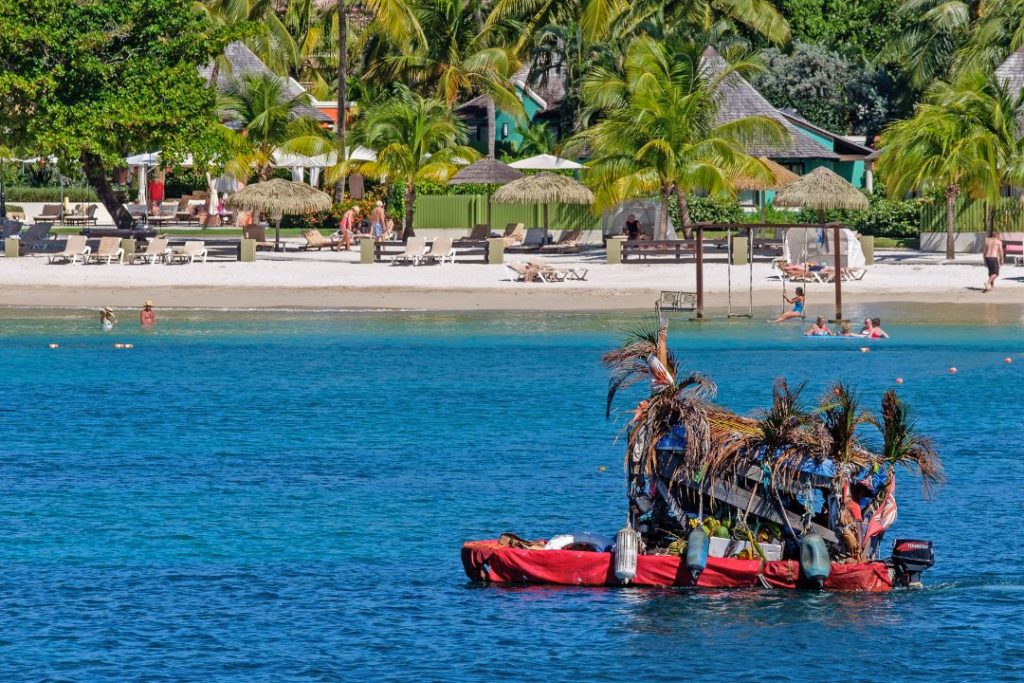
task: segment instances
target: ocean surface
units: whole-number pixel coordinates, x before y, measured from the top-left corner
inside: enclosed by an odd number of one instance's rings
[[[806,382],[813,398],[837,378],[851,382],[869,408],[895,380],[944,455],[949,483],[929,502],[911,475],[899,479],[899,520],[889,536],[934,539],[938,561],[923,590],[882,595],[482,586],[468,582],[460,565],[460,543],[510,531],[531,538],[584,529],[614,534],[624,521],[622,419],[604,419],[605,373],[598,360],[642,314],[498,314],[161,311],[156,332],[142,332],[129,311],[116,331],[101,332],[94,312],[1,310],[0,318],[0,680],[302,681],[700,681],[1021,681],[1024,677],[1024,328],[1019,308],[976,309],[953,324],[925,324],[919,311],[883,310],[891,341],[872,343],[802,339],[797,326],[769,326],[759,319],[694,323],[674,318],[669,341],[686,366],[714,376],[722,404],[746,413],[768,402],[774,377]]]

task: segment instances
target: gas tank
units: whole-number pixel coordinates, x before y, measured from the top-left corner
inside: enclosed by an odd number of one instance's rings
[[[686,559],[686,565],[690,572],[695,585],[700,575],[706,567],[707,563],[709,547],[709,537],[699,526],[689,533],[687,542]]]
[[[828,578],[831,568],[831,563],[826,544],[822,538],[815,534],[810,534],[803,537],[800,542],[800,566],[803,577],[821,588],[824,582]]]

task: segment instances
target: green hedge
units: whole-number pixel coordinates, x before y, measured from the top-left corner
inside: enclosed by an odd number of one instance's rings
[[[64,195],[72,202],[97,202],[98,198],[94,190],[90,187],[63,187],[63,195],[60,187],[44,187],[12,186],[5,189],[6,198],[12,201],[31,202],[60,203]]]
[[[843,223],[859,233],[878,237],[907,238],[918,236],[921,217],[921,205],[914,201],[890,200],[876,193],[869,197],[870,205],[868,211],[842,210],[827,211],[824,218],[830,222],[835,221]],[[820,219],[817,210],[803,209],[792,215],[794,223],[817,223]]]

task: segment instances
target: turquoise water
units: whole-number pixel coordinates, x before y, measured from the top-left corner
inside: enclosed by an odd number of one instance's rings
[[[894,339],[862,354],[859,342],[803,340],[796,329],[751,322],[674,323],[670,340],[688,367],[714,375],[722,403],[744,412],[768,401],[774,376],[807,382],[814,396],[836,377],[853,381],[869,404],[896,380],[945,455],[950,484],[928,503],[911,477],[900,479],[898,535],[934,539],[938,559],[923,591],[873,595],[476,586],[466,581],[458,556],[461,542],[511,532],[537,537],[583,529],[614,533],[625,517],[618,423],[603,419],[605,375],[597,359],[639,315],[164,312],[155,334],[126,323],[114,333],[99,332],[92,313],[1,311],[0,432],[0,680],[753,680],[1020,680],[1024,655],[1024,567],[1019,523],[1024,477],[1024,343],[1019,309],[988,309],[971,324],[886,323]],[[134,350],[115,350],[114,342],[132,342]]]

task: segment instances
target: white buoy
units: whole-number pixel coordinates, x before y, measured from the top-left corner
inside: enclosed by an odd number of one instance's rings
[[[615,563],[615,575],[624,584],[629,584],[636,575],[640,538],[640,534],[636,531],[629,527],[625,527],[616,534]]]

